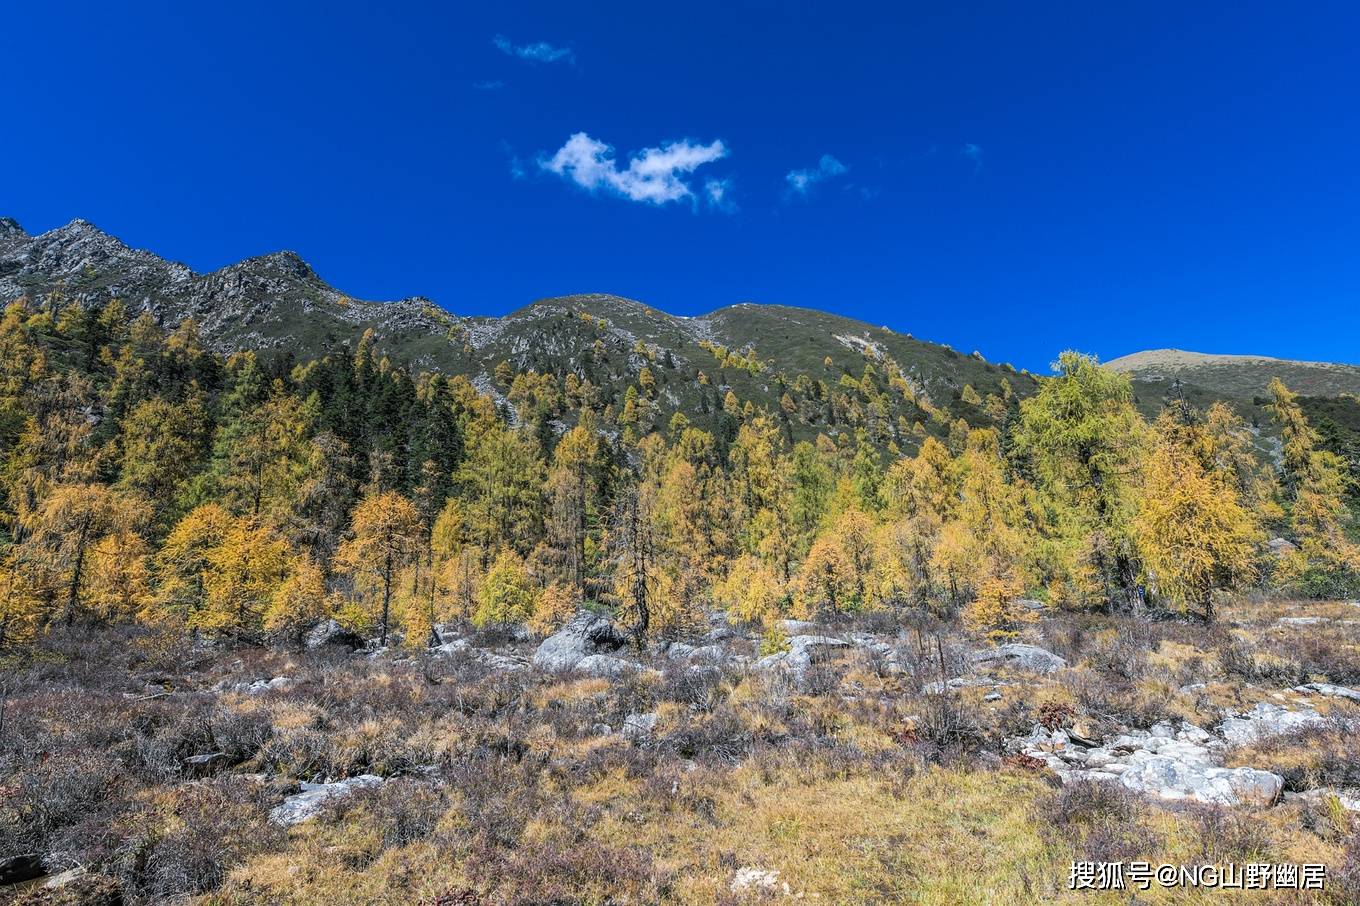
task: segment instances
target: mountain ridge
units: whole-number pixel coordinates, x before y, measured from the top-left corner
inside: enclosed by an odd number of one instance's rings
[[[770,411],[785,410],[794,434],[839,433],[850,409],[858,426],[869,422],[880,435],[903,443],[923,422],[938,434],[956,417],[976,426],[1003,418],[1004,401],[1032,393],[1038,380],[1027,372],[884,327],[812,308],[742,301],[696,316],[674,316],[645,302],[602,292],[540,297],[503,316],[453,314],[422,295],[383,302],[356,298],[329,284],[299,253],[285,249],[253,256],[204,273],[122,241],[82,218],[35,236],[7,216],[0,219],[0,304],[24,297],[59,308],[67,304],[102,305],[115,298],[169,326],[192,317],[208,345],[221,353],[244,350],[301,360],[349,351],[370,330],[381,352],[409,368],[462,376],[504,402],[507,390],[492,379],[501,361],[516,370],[577,375],[603,387],[620,387],[635,382],[647,366],[659,377],[655,412],[659,425],[676,413],[707,416],[722,407],[727,391]],[[1299,362],[1265,356],[1211,355],[1174,350],[1147,350],[1110,360],[1106,365],[1129,375],[1145,412],[1156,412],[1171,380],[1180,380],[1196,405],[1226,398],[1247,414],[1276,374],[1301,393],[1329,397],[1360,392],[1360,366]]]
[[[742,302],[690,317],[672,315],[643,302],[601,292],[543,297],[500,317],[453,314],[420,295],[393,301],[358,300],[327,283],[298,253],[285,250],[254,256],[204,274],[129,245],[82,219],[34,237],[15,224],[0,235],[0,304],[24,297],[55,311],[71,304],[100,307],[116,297],[133,313],[147,312],[164,327],[192,318],[208,346],[220,352],[247,350],[299,360],[351,351],[369,330],[380,352],[412,370],[461,375],[505,403],[509,389],[493,379],[503,361],[515,372],[573,373],[613,396],[652,370],[655,398],[647,402],[653,427],[663,427],[676,412],[708,421],[729,404],[727,395],[783,415],[791,435],[837,434],[868,425],[881,442],[912,443],[923,434],[922,422],[942,434],[957,417],[975,425],[994,423],[1006,407],[1035,389],[1035,379],[1026,372],[865,322],[813,309]]]
[[[1176,381],[1199,388],[1210,394],[1233,399],[1254,399],[1264,396],[1272,379],[1278,377],[1293,390],[1310,396],[1329,397],[1360,393],[1360,366],[1343,363],[1308,361],[1253,354],[1212,354],[1167,348],[1140,351],[1105,362],[1106,367],[1129,375],[1137,385],[1154,386]]]

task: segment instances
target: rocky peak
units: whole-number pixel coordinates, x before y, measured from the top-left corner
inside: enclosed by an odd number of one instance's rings
[[[9,239],[17,239],[26,238],[27,234],[16,219],[9,217],[0,217],[0,240]]]
[[[275,252],[246,259],[225,269],[233,271],[247,271],[255,273],[266,273],[275,277],[290,278],[318,284],[322,281],[309,264],[296,251],[286,250]]]

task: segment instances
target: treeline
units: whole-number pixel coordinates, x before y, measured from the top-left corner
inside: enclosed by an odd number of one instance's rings
[[[1278,458],[1259,455],[1257,435],[1224,404],[1200,412],[1175,399],[1151,425],[1135,411],[1128,380],[1070,352],[1031,398],[993,399],[996,428],[940,417],[940,431],[912,428],[913,455],[885,449],[865,430],[790,445],[779,418],[725,393],[722,431],[707,430],[678,414],[661,428],[638,416],[656,389],[645,366],[618,411],[585,375],[496,370],[499,403],[460,377],[409,373],[383,358],[367,335],[350,356],[267,364],[249,352],[222,358],[206,350],[190,321],[169,332],[115,302],[101,309],[36,307],[20,300],[0,318],[0,460],[4,510],[0,546],[0,649],[21,646],[55,623],[142,621],[159,629],[248,639],[295,638],[322,618],[419,647],[439,621],[467,617],[480,625],[521,622],[547,633],[586,601],[613,608],[642,638],[695,628],[711,603],[749,621],[874,608],[962,611],[971,629],[1002,638],[1033,617],[1026,596],[1073,608],[1167,607],[1211,618],[1216,595],[1249,586],[1272,586],[1320,596],[1353,591],[1360,576],[1360,551],[1348,536],[1346,464],[1322,446],[1290,391],[1276,382],[1271,405],[1283,442]]]

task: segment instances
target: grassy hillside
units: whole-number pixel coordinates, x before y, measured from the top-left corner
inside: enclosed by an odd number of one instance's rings
[[[1177,379],[1188,385],[1193,385],[1218,398],[1248,399],[1264,395],[1272,379],[1278,377],[1296,392],[1313,396],[1335,396],[1345,393],[1360,393],[1360,366],[1332,363],[1298,361],[1260,356],[1238,355],[1213,355],[1170,349],[1141,352],[1111,360],[1106,366],[1128,374],[1136,380],[1148,384],[1168,384]]]

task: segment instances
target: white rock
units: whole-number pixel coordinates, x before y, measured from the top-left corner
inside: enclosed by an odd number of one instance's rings
[[[552,673],[562,673],[575,669],[580,661],[590,656],[620,649],[626,644],[626,637],[607,617],[587,611],[580,611],[557,632],[543,641],[534,654],[532,663],[535,668]]]
[[[991,666],[1003,666],[1040,673],[1050,673],[1067,666],[1067,662],[1059,656],[1040,647],[1019,643],[1011,643],[973,653],[973,663]]]
[[[295,683],[291,677],[280,676],[267,680],[260,680],[250,683],[237,684],[233,690],[252,696],[261,695],[272,691],[285,690],[289,688]]]
[[[270,812],[269,819],[272,823],[287,827],[312,819],[318,814],[326,803],[334,798],[350,794],[354,790],[378,785],[384,782],[384,778],[374,775],[366,774],[331,783],[302,783],[302,792],[288,797]]]
[[[1360,691],[1350,688],[1327,683],[1310,683],[1295,687],[1295,691],[1307,693],[1314,693],[1327,697],[1339,697],[1354,701],[1360,701]]]
[[[738,870],[730,886],[731,892],[764,891],[774,891],[778,885],[780,872],[776,870],[769,870],[752,867],[743,867]]]
[[[608,655],[595,654],[582,658],[574,664],[573,670],[595,677],[610,678],[617,677],[639,672],[644,669],[642,665],[636,662]]]
[[[659,715],[655,712],[630,714],[626,717],[621,730],[621,736],[632,739],[639,739],[650,735],[654,730],[659,719]]]
[[[1218,730],[1229,743],[1237,745],[1247,745],[1259,739],[1290,732],[1323,722],[1323,717],[1313,709],[1288,710],[1280,706],[1262,702],[1241,717],[1231,717],[1223,721]]]

